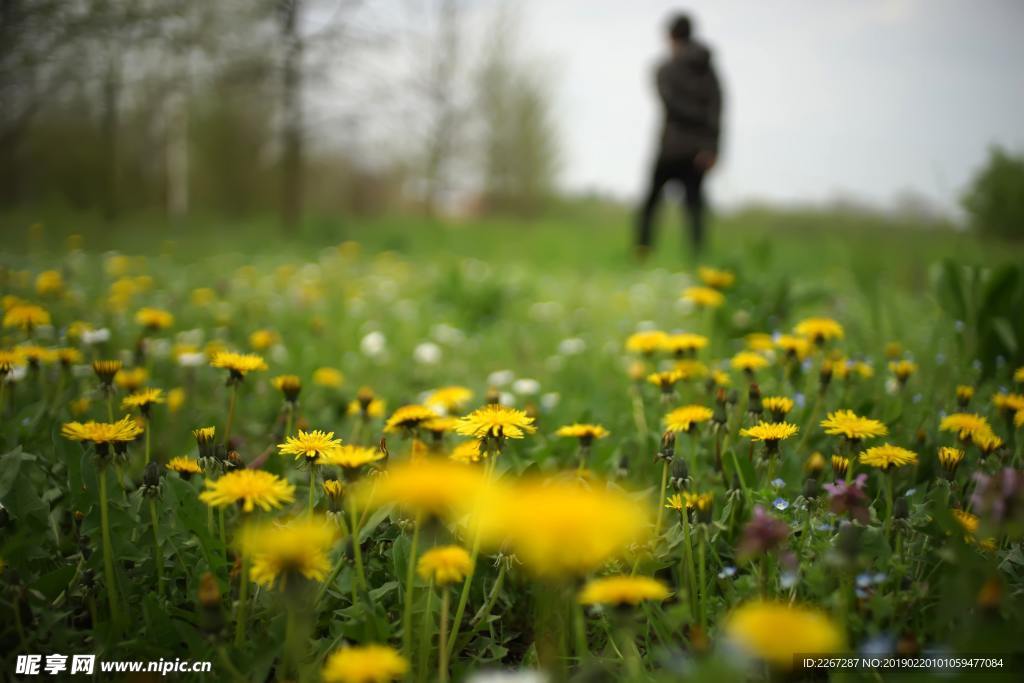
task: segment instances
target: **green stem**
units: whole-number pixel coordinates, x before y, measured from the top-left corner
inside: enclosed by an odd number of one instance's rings
[[[448,650],[445,645],[447,641],[448,619],[450,604],[449,590],[446,587],[442,589],[441,614],[440,612],[438,648],[439,652],[438,677],[440,683],[447,683],[449,674],[448,655]]]
[[[286,402],[286,420],[284,436],[286,440],[291,434],[293,422],[294,410],[294,404],[290,402]]]
[[[145,464],[148,465],[151,458],[151,439],[150,430],[151,422],[147,419],[145,419],[144,430],[145,428]]]
[[[360,540],[360,527],[358,523],[354,502],[350,502],[349,506],[349,511],[352,527],[350,531],[353,548],[354,561],[360,586],[365,590],[369,589],[365,576],[365,572],[362,558]]]
[[[658,500],[658,506],[654,539],[656,542],[660,535],[662,526],[665,507],[665,498],[669,469],[669,461],[664,459],[663,464],[659,495]]]
[[[446,658],[450,658],[452,654],[456,639],[458,637],[468,600],[479,554],[480,544],[480,534],[478,529],[474,536],[473,545],[471,551],[471,564],[465,578],[458,602],[454,619],[452,632],[446,643],[443,643],[443,648],[446,652]]]
[[[578,602],[573,594],[570,594],[570,608],[572,609],[574,618],[575,646],[577,661],[577,665],[581,666],[585,658],[589,657],[589,652],[587,643],[585,618],[583,605]]]
[[[887,539],[889,539],[891,534],[894,503],[894,499],[892,474],[883,471],[881,475],[884,479],[885,483],[886,505],[886,518],[884,524],[884,530]]]
[[[688,607],[692,616],[697,606],[696,579],[695,563],[693,554],[692,541],[688,516],[688,511],[683,510],[681,517],[684,534],[684,556],[686,564],[685,570],[687,586],[689,597]]]
[[[703,632],[706,633],[706,622],[707,620],[705,595],[706,591],[706,531],[703,525],[699,525],[697,534],[698,538],[698,593],[699,621]]]
[[[413,595],[416,564],[416,558],[419,539],[422,514],[417,512],[414,523],[414,527],[406,573],[405,590],[403,612],[403,651],[408,659],[412,657],[412,619]]]
[[[237,382],[232,382],[229,397],[228,413],[225,430],[224,442],[225,446],[230,450],[230,439],[233,425],[237,395]]]
[[[101,521],[101,530],[104,570],[112,622],[118,627],[121,623],[115,575],[112,554],[109,522],[108,503],[107,474],[105,466],[98,469],[99,481],[99,497]]]
[[[431,607],[433,595],[434,582],[432,578],[429,583],[424,614],[421,625],[421,631],[418,646],[417,668],[415,674],[416,680],[422,680],[426,675],[428,664],[428,658],[432,637],[431,639],[433,625],[432,620]]]
[[[218,507],[218,518],[219,536],[222,547],[225,563],[227,563],[227,550],[226,535],[224,513],[224,507]]]
[[[236,647],[242,647],[246,636],[247,618],[249,577],[249,562],[247,554],[243,553],[239,580],[240,584],[239,593],[239,600],[236,615],[236,623],[234,643]]]
[[[310,474],[309,478],[308,511],[309,515],[312,516],[314,511],[315,501],[315,493],[316,471],[314,464],[310,463],[309,466]]]
[[[163,559],[160,552],[159,527],[156,503],[155,499],[150,499],[149,506],[153,534],[154,546],[154,555],[157,583],[157,593],[160,598],[163,594]]]

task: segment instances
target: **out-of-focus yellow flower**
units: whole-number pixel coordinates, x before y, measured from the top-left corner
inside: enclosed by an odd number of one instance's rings
[[[820,421],[821,426],[825,429],[825,433],[831,435],[842,436],[852,441],[858,441],[864,439],[888,435],[888,430],[885,424],[877,420],[856,415],[852,410],[837,410],[828,414],[825,420]]]
[[[58,359],[63,366],[68,367],[74,365],[81,364],[84,359],[83,354],[78,349],[71,347],[58,348],[56,352]]]
[[[788,358],[794,358],[800,361],[804,360],[809,355],[811,348],[811,342],[805,337],[793,335],[779,335],[774,342],[779,349],[783,350]]]
[[[344,376],[340,371],[332,367],[324,367],[316,368],[312,377],[314,384],[324,387],[333,389],[340,388],[344,382]]]
[[[977,544],[986,550],[994,550],[996,546],[996,542],[994,538],[989,538],[979,539],[977,534],[980,524],[980,520],[976,515],[961,509],[953,509],[951,512],[956,520],[962,527],[966,533],[964,538],[968,543]]]
[[[462,581],[472,569],[473,562],[468,552],[460,546],[454,545],[433,548],[425,552],[419,559],[417,563],[417,572],[423,579],[432,581],[438,586],[445,586]]]
[[[973,386],[967,385],[957,385],[955,389],[955,393],[958,403],[961,407],[966,406],[974,396],[975,390]]]
[[[666,586],[661,582],[653,578],[641,576],[611,576],[591,580],[584,586],[578,597],[578,601],[582,604],[587,605],[635,606],[644,601],[650,600],[661,601],[667,598],[670,594]]]
[[[841,325],[834,319],[823,317],[810,317],[802,320],[795,325],[793,330],[796,334],[807,338],[816,344],[819,344],[836,339],[841,339],[844,335],[844,331]]]
[[[639,502],[624,494],[598,485],[584,486],[576,482],[532,480],[521,480],[512,486],[489,495],[473,517],[484,547],[496,549],[507,546],[531,573],[539,577],[550,579],[565,579],[584,576],[613,558],[622,556],[632,544],[642,542],[650,531],[650,520],[647,509]]]
[[[764,356],[758,353],[747,351],[741,351],[734,355],[730,361],[731,367],[736,370],[740,370],[750,374],[754,373],[758,370],[768,366],[769,362]]]
[[[56,350],[36,345],[22,345],[17,348],[18,352],[24,360],[28,362],[30,366],[48,365],[56,362],[58,358],[58,354]]]
[[[89,410],[92,401],[87,397],[79,397],[79,398],[72,400],[70,404],[70,409],[72,416],[79,417],[86,414]]]
[[[424,405],[414,404],[408,404],[400,407],[386,420],[384,432],[411,431],[417,429],[422,423],[438,417],[437,413]]]
[[[668,336],[664,331],[658,330],[647,330],[634,333],[627,338],[625,345],[627,351],[644,355],[651,355],[663,348]]]
[[[593,424],[575,423],[560,427],[556,432],[556,436],[575,438],[579,439],[581,443],[589,443],[596,439],[606,438],[611,433],[601,425]]]
[[[772,350],[775,344],[773,337],[769,334],[761,332],[748,333],[744,338],[747,350],[758,352],[764,352]]]
[[[984,416],[972,413],[952,413],[940,420],[939,431],[955,432],[962,441],[969,442],[976,438],[992,433],[992,429],[988,421]]]
[[[149,374],[145,367],[138,366],[133,368],[122,369],[117,372],[114,378],[115,383],[121,388],[130,392],[135,392],[145,384],[148,379]]]
[[[889,444],[869,448],[859,454],[859,463],[888,471],[892,468],[917,463],[917,454],[907,449]]]
[[[186,400],[186,393],[184,389],[179,387],[170,390],[167,395],[167,405],[168,411],[172,414],[179,412]]]
[[[225,474],[215,481],[207,479],[205,483],[206,489],[199,496],[201,501],[212,507],[224,507],[240,503],[244,512],[251,512],[257,507],[265,511],[281,507],[294,501],[294,486],[288,482],[273,474],[262,470],[240,469]]]
[[[161,309],[149,307],[145,307],[138,310],[135,315],[135,319],[136,323],[150,331],[164,330],[172,326],[174,321],[174,316],[168,311]]]
[[[794,401],[788,397],[782,396],[767,396],[762,399],[762,407],[771,414],[774,421],[781,422],[792,409],[794,405]]]
[[[347,646],[330,654],[327,658],[321,673],[321,682],[326,683],[385,683],[402,678],[409,670],[408,661],[392,648],[384,645],[371,644],[363,646]]]
[[[965,457],[965,451],[956,448],[943,446],[938,449],[938,459],[942,467],[950,474],[954,474],[956,470]]]
[[[367,464],[381,460],[385,457],[385,453],[377,448],[346,444],[323,454],[319,464],[337,466],[349,469],[355,469]]]
[[[466,387],[454,385],[443,387],[436,389],[429,394],[424,402],[426,406],[440,408],[448,414],[458,413],[473,398],[473,392]]]
[[[29,333],[35,328],[40,326],[49,325],[51,321],[50,313],[41,306],[30,304],[17,304],[6,310],[2,323],[5,328],[17,328]]]
[[[388,469],[386,475],[375,478],[372,482],[362,481],[353,493],[360,503],[374,507],[390,504],[395,504],[413,514],[450,518],[472,508],[477,503],[480,496],[489,494],[489,486],[483,473],[477,468],[470,468],[445,459],[422,458],[418,460],[395,464]]]
[[[732,286],[735,281],[735,275],[730,271],[704,266],[698,267],[698,275],[704,285],[717,289],[724,289]]]
[[[1000,392],[993,395],[992,401],[994,405],[1000,412],[1014,412],[1024,410],[1024,395],[1020,394]]]
[[[63,293],[65,286],[62,274],[56,270],[48,270],[40,273],[37,277],[35,283],[35,288],[38,295],[42,297],[51,296],[58,296]]]
[[[693,354],[707,346],[709,339],[702,335],[691,333],[679,333],[668,335],[665,339],[661,349],[676,356],[681,356]]]
[[[251,333],[249,337],[249,345],[256,351],[265,351],[279,342],[280,338],[275,331],[267,329],[261,329]]]
[[[687,301],[700,308],[715,308],[719,307],[724,303],[725,297],[719,290],[710,287],[696,286],[692,286],[685,289],[682,294],[682,298]]]
[[[815,451],[806,459],[804,466],[804,470],[810,474],[815,475],[823,471],[826,463],[824,458],[820,452]]]
[[[165,402],[165,398],[161,389],[146,388],[125,396],[122,400],[121,406],[123,410],[138,409],[143,415],[147,415],[152,405],[157,404],[161,404]]]
[[[474,439],[459,443],[452,451],[449,457],[452,461],[465,464],[479,462],[487,457],[487,453],[481,450],[479,440]]]
[[[190,295],[190,299],[192,304],[197,307],[205,307],[210,305],[216,301],[217,297],[216,292],[211,288],[203,287],[193,289]]]
[[[710,420],[713,415],[712,409],[701,405],[687,405],[675,409],[664,416],[663,423],[667,431],[679,433],[680,432],[689,432],[696,424]]]
[[[905,383],[909,377],[917,372],[918,367],[916,363],[906,359],[897,361],[893,361],[888,364],[890,370],[900,383]]]
[[[310,580],[324,581],[330,569],[329,551],[340,537],[338,525],[318,516],[304,516],[283,524],[272,522],[246,525],[241,532],[240,550],[250,561],[250,579],[262,585],[272,585],[280,578],[300,575]]]
[[[301,379],[296,375],[276,375],[271,381],[272,385],[281,392],[287,402],[296,403],[302,387]]]
[[[812,653],[816,655],[825,655],[838,653],[844,650],[844,638],[841,628],[822,611],[781,602],[754,601],[741,606],[728,615],[724,624],[724,632],[729,639],[751,655],[781,670],[792,670],[795,664],[794,655]]]
[[[646,378],[648,382],[660,388],[663,393],[671,392],[676,383],[682,380],[683,375],[679,370],[674,369],[670,370],[662,371],[652,373]]]
[[[677,373],[680,381],[687,381],[700,379],[708,375],[708,367],[699,361],[692,359],[682,359],[677,361],[673,367],[673,371]]]

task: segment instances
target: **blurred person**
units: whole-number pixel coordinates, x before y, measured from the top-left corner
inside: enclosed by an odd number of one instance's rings
[[[672,18],[668,26],[670,54],[659,66],[656,73],[656,86],[664,111],[664,122],[657,157],[654,163],[649,189],[639,213],[635,238],[635,254],[641,261],[648,255],[653,241],[653,224],[656,211],[666,184],[676,180],[684,190],[684,208],[689,226],[693,256],[700,252],[704,239],[704,200],[702,187],[705,175],[714,167],[718,157],[722,94],[709,49],[692,37],[692,20],[680,13]]]

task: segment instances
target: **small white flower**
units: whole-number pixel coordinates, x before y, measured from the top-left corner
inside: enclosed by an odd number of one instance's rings
[[[516,401],[516,398],[514,394],[507,392],[501,392],[499,395],[499,402],[501,405],[510,407],[515,405]]]
[[[413,354],[414,359],[419,363],[425,365],[435,365],[440,362],[442,355],[441,348],[436,344],[432,342],[422,342],[415,347]]]
[[[512,370],[500,370],[490,373],[487,379],[488,384],[495,387],[502,387],[512,382],[515,376]]]
[[[433,326],[431,332],[431,336],[437,341],[441,343],[452,345],[460,343],[464,340],[465,334],[460,329],[445,323],[440,323]]]
[[[563,339],[558,345],[558,352],[563,355],[576,355],[582,353],[586,348],[586,344],[583,339],[576,337]]]
[[[178,355],[177,360],[178,364],[183,367],[198,367],[204,365],[206,361],[206,355],[202,352],[190,352],[188,353],[183,353]]]
[[[109,328],[100,328],[96,329],[82,331],[82,341],[86,344],[91,345],[108,342],[111,335]]]
[[[360,348],[363,354],[370,357],[376,357],[381,355],[386,351],[387,341],[385,335],[378,331],[373,331],[364,336],[360,343]]]
[[[169,340],[161,338],[146,339],[146,351],[147,355],[153,358],[165,358],[169,356],[171,351],[171,345]]]
[[[542,395],[540,399],[540,403],[543,409],[549,411],[554,409],[558,404],[560,400],[560,394],[556,392],[550,392]]]
[[[548,683],[549,679],[548,675],[543,672],[531,670],[511,671],[504,671],[495,670],[476,672],[467,678],[467,683]]]
[[[4,382],[9,383],[16,383],[22,381],[25,377],[27,373],[27,367],[23,365],[12,367],[10,371],[3,379]]]
[[[522,395],[532,395],[537,394],[540,390],[540,383],[536,380],[528,378],[522,378],[515,381],[512,385],[513,392]]]

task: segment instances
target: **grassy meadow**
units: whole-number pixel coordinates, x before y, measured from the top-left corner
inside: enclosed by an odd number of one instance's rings
[[[708,252],[696,260],[684,251],[676,211],[663,211],[656,253],[641,265],[628,252],[630,217],[622,210],[584,203],[560,208],[540,219],[323,218],[285,234],[270,220],[197,219],[181,226],[144,216],[112,225],[75,213],[1,215],[0,284],[4,298],[0,454],[0,668],[12,677],[18,654],[95,653],[98,660],[210,660],[211,673],[174,672],[179,680],[227,681],[854,680],[973,679],[979,662],[895,674],[885,668],[838,671],[800,667],[801,656],[998,658],[991,680],[1016,680],[1024,664],[1019,635],[1024,627],[1024,470],[1024,248],[932,226],[852,215],[751,210],[716,217]]]

